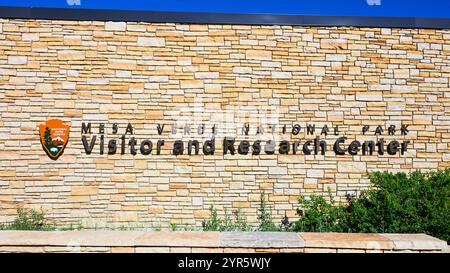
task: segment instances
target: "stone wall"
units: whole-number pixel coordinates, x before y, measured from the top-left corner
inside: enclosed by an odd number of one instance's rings
[[[0,222],[13,221],[18,206],[43,208],[58,225],[81,224],[86,227],[100,226],[117,227],[121,226],[167,228],[170,223],[200,227],[202,221],[209,216],[208,208],[213,203],[221,214],[241,209],[250,223],[256,223],[260,192],[265,191],[277,221],[285,214],[294,218],[298,195],[326,192],[329,187],[342,201],[347,193],[358,193],[369,186],[367,172],[381,170],[397,171],[432,170],[450,167],[450,30],[328,27],[312,27],[92,22],[0,19]],[[264,126],[273,123],[290,127],[297,123],[304,127],[307,123],[339,127],[340,134],[352,139],[411,140],[408,151],[403,155],[334,155],[331,148],[325,155],[279,155],[224,155],[219,144],[214,155],[172,155],[169,148],[179,136],[185,122],[223,125],[223,131],[248,122],[251,126],[249,137],[233,133],[232,137],[254,141],[261,137],[252,133],[261,120]],[[128,122],[133,124],[137,138],[166,139],[166,144],[160,155],[100,154],[97,146],[89,156],[85,153],[81,139],[81,122],[91,122],[95,133],[100,122],[106,125],[108,139],[112,138],[111,125],[116,122],[123,133]],[[56,161],[49,159],[40,145],[38,126],[50,118],[59,118],[71,126],[70,140],[62,156]],[[409,134],[389,136],[386,131],[389,125],[408,125]],[[283,139],[305,141],[303,130],[298,136],[287,134],[276,137]],[[169,132],[174,121],[179,121],[180,131],[175,137]],[[192,138],[203,140],[211,138],[211,134],[198,136],[192,126]],[[159,137],[155,124],[165,124],[167,130]],[[374,130],[379,124],[385,131],[382,136],[374,136]],[[360,128],[370,124],[370,131],[364,136]],[[330,134],[326,137],[330,145],[338,136]]]
[[[435,253],[450,252],[446,242],[424,234],[379,234],[323,233],[255,232],[148,232],[124,231],[77,231],[55,232],[23,231],[0,231],[0,252],[92,252],[127,253],[268,253],[359,253],[401,253],[405,252],[426,253]]]

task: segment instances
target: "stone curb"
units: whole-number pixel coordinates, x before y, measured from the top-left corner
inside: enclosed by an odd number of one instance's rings
[[[443,251],[448,248],[446,242],[425,234],[382,234],[380,235],[392,241],[394,245],[393,249],[396,250],[439,250]]]
[[[162,247],[207,248],[218,249],[222,248],[237,249],[337,249],[395,251],[444,251],[449,250],[446,242],[424,234],[369,234],[347,233],[304,233],[282,232],[163,232],[118,231],[0,231],[0,247],[32,247],[36,246],[59,247],[135,247]]]
[[[390,240],[378,234],[352,233],[298,233],[305,241],[305,247],[310,248],[321,248],[344,249],[358,249],[381,250],[389,250],[393,249],[394,245]]]
[[[228,247],[232,248],[236,247],[243,248],[302,248],[306,245],[303,239],[295,233],[281,232],[225,232],[220,234],[220,247]]]
[[[214,248],[220,247],[219,243],[220,239],[220,232],[147,232],[135,238],[134,245],[139,246],[151,246],[174,247],[210,247]]]
[[[71,246],[75,245],[86,246],[134,246],[136,238],[146,233],[145,232],[129,231],[117,231],[119,232],[111,231],[0,231],[0,246]]]

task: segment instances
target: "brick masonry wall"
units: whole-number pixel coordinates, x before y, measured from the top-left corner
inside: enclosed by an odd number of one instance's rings
[[[0,19],[0,222],[12,221],[19,205],[45,209],[58,224],[80,223],[85,227],[120,226],[166,228],[172,223],[201,227],[201,221],[209,216],[208,207],[213,203],[220,212],[241,209],[250,223],[256,223],[260,191],[266,192],[277,221],[285,214],[294,218],[298,195],[326,192],[328,187],[341,201],[348,192],[359,192],[369,186],[367,172],[379,170],[401,171],[442,169],[450,166],[450,30],[367,28],[170,24],[110,22],[91,22]],[[409,150],[405,155],[339,156],[327,152],[326,156],[304,155],[223,155],[219,146],[215,155],[173,156],[168,148],[160,155],[99,155],[97,146],[91,155],[85,155],[81,140],[81,122],[92,122],[94,132],[102,121],[107,127],[117,122],[122,132],[128,121],[135,126],[137,139],[149,136],[157,141],[156,123],[165,123],[168,129],[182,115],[187,121],[193,117],[198,106],[211,115],[199,118],[209,124],[215,123],[214,112],[233,110],[245,115],[239,119],[255,126],[262,114],[252,115],[252,109],[263,110],[263,114],[276,114],[280,125],[297,123],[336,126],[350,139],[378,139],[372,133],[376,126],[409,125],[408,136],[381,136],[388,140],[411,140]],[[63,154],[57,161],[50,160],[43,151],[39,139],[38,125],[53,117],[71,125],[70,141]],[[169,148],[176,138],[165,131],[163,136]],[[360,129],[364,125],[371,125],[371,134],[363,136]],[[286,135],[288,139],[303,140],[301,134],[297,137]],[[203,140],[208,138],[193,134],[193,138]],[[336,135],[325,138],[332,144]],[[252,135],[247,138],[253,141],[258,136]]]

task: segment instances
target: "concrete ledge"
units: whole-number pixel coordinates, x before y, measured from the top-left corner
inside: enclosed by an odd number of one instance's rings
[[[133,252],[268,252],[360,252],[364,253],[375,252],[448,252],[448,247],[446,242],[424,234],[368,234],[346,233],[301,233],[279,232],[153,232],[127,231],[56,231],[52,232],[30,231],[0,231],[0,252]]]
[[[121,232],[109,231],[0,231],[0,246],[66,246],[75,244],[89,246],[131,246],[135,244],[135,239],[140,236],[146,234],[143,232],[125,231]]]
[[[280,232],[225,232],[220,234],[220,247],[228,247],[232,248],[236,247],[241,248],[303,248],[305,244],[303,238],[299,237],[296,233]]]
[[[439,251],[443,250],[447,248],[447,244],[446,242],[425,234],[382,234],[382,236],[392,241],[394,245],[393,250],[424,250]]]
[[[390,240],[378,234],[350,233],[298,233],[305,241],[305,247],[310,248],[318,248],[341,249],[358,249],[381,250],[388,250],[393,249],[394,243]]]
[[[147,232],[136,237],[134,243],[135,246],[152,246],[175,247],[216,247],[216,248],[220,247],[219,240],[220,242],[220,232]]]

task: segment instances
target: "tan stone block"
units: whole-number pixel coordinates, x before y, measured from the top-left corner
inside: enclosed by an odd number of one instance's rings
[[[174,96],[172,97],[172,101],[175,103],[183,103],[185,101],[185,97],[182,95],[178,95],[180,96]]]
[[[236,87],[240,88],[244,88],[248,87],[248,88],[252,86],[251,79],[249,78],[240,77],[236,78]]]
[[[205,91],[206,93],[219,94],[222,92],[222,85],[218,84],[205,84]]]
[[[114,168],[114,164],[96,164],[96,169],[99,170],[113,170]]]
[[[360,75],[361,73],[361,68],[359,67],[349,67],[349,74],[354,75]]]
[[[246,50],[246,58],[250,60],[271,60],[272,58],[272,52],[268,50]]]
[[[143,186],[139,186],[139,193],[143,193],[147,194],[150,193],[155,193],[157,192],[157,188],[153,186],[149,186],[147,187]]]
[[[76,60],[83,60],[87,57],[86,56],[85,52],[77,50],[60,50],[62,51],[58,51],[58,60],[63,60],[67,61]]]
[[[318,76],[324,76],[325,74],[325,67],[318,66],[320,67],[314,66],[309,66],[308,69],[308,74]]]
[[[116,22],[110,21],[105,23],[105,30],[114,31],[125,31],[126,29],[126,23],[124,22]]]
[[[281,195],[275,195],[277,196],[273,196],[269,197],[269,200],[273,202],[285,202],[289,200],[289,196]]]
[[[180,83],[181,88],[186,89],[199,88],[203,88],[203,81],[201,80],[182,80]]]
[[[316,189],[318,184],[317,185],[317,180],[313,180],[315,181],[305,181],[303,184],[303,188],[308,189]]]
[[[76,46],[81,45],[81,36],[64,36],[64,45],[71,46]]]
[[[394,72],[394,77],[397,78],[404,78],[406,79],[410,77],[410,74],[409,69],[395,69]]]
[[[120,211],[116,213],[113,218],[113,221],[120,222],[136,222],[139,220],[138,213],[134,211]]]
[[[262,90],[260,93],[260,97],[263,98],[272,98],[273,95],[272,90]]]
[[[343,121],[344,119],[344,117],[343,112],[333,111],[329,111],[327,114],[328,119],[326,119],[330,122],[336,122]]]
[[[15,177],[16,175],[16,171],[12,170],[0,170],[0,177]]]
[[[24,181],[10,181],[9,186],[9,188],[14,189],[21,188],[25,188],[25,184]]]
[[[413,117],[413,121],[415,125],[425,125],[432,124],[432,116],[430,115],[414,115]]]
[[[341,173],[366,173],[367,171],[367,166],[365,162],[345,161],[341,161],[339,162],[338,163],[338,171]]]
[[[305,253],[310,248],[333,249],[373,249],[378,250],[383,249],[392,249],[393,245],[391,241],[385,238],[380,235],[374,234],[352,233],[333,233],[329,232],[317,233],[309,232],[311,233],[299,233],[300,237],[302,237],[305,242]]]
[[[109,63],[108,67],[112,69],[131,70],[135,70],[136,68],[136,61],[130,60],[121,60],[117,59],[115,60],[110,60]]]
[[[177,192],[175,191],[159,191],[158,190],[157,195],[161,197],[173,196],[177,196]]]
[[[66,202],[74,203],[78,203],[89,202],[90,200],[90,196],[84,195],[79,195],[75,196],[71,196],[67,197]]]
[[[195,210],[194,213],[193,212],[195,218],[201,218],[206,219],[210,217],[210,214],[209,210]]]
[[[422,69],[435,69],[435,67],[433,63],[418,63],[417,66],[417,68]]]
[[[135,23],[137,24],[132,24],[128,22],[127,25],[127,31],[136,32],[145,32],[147,30],[147,26],[143,24]]]
[[[134,163],[135,168],[140,169],[147,169],[148,165],[148,161],[146,160],[135,160]]]
[[[429,250],[442,251],[447,249],[448,247],[446,244],[446,242],[430,236],[425,234],[392,234],[386,233],[388,234],[381,234],[379,235],[388,240],[392,241],[393,245],[392,249],[397,251],[400,250],[415,250],[413,251],[422,250]]]
[[[250,93],[240,93],[239,96],[239,101],[251,101],[253,99],[253,95]]]
[[[116,202],[120,202],[125,200],[126,198],[125,194],[121,193],[119,194],[115,194],[111,196],[111,201]]]
[[[174,247],[200,247],[215,248],[219,247],[219,232],[178,232],[152,232],[146,233],[140,236],[135,240],[135,244],[141,246]]]
[[[135,247],[112,247],[111,250],[112,253],[135,253]]]
[[[343,49],[347,49],[347,41],[343,39],[321,39],[320,46],[321,48],[330,49],[337,49],[341,50]]]
[[[164,116],[164,112],[162,111],[146,111],[145,116],[146,119],[149,119],[162,120]]]
[[[75,186],[73,187],[72,188],[71,195],[75,196],[78,195],[96,195],[98,192],[98,188],[94,186]]]
[[[14,200],[14,199],[12,195],[6,195],[2,194],[4,195],[0,195],[0,202],[10,202]]]
[[[235,201],[234,203],[233,201],[233,208],[248,208],[250,207],[250,203],[248,202]]]
[[[208,47],[219,46],[224,45],[224,38],[222,37],[216,37],[202,36],[197,38],[197,45],[200,46],[204,46]]]
[[[8,64],[13,65],[19,65],[26,64],[28,62],[28,58],[25,56],[8,56]]]
[[[356,96],[356,100],[359,101],[382,101],[382,94],[380,93],[365,92],[361,93],[357,93]]]
[[[161,214],[165,212],[164,208],[162,207],[150,207],[148,210],[149,213],[152,214]]]
[[[161,46],[165,46],[165,40],[164,38],[148,37],[138,37],[137,44],[140,46],[156,46],[160,47]]]
[[[116,182],[134,182],[136,180],[136,176],[133,174],[116,174],[111,176],[111,181]]]

